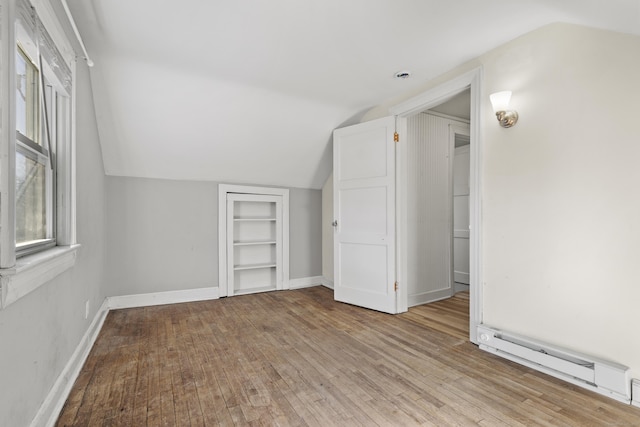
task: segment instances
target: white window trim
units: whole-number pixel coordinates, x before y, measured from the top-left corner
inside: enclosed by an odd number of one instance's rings
[[[7,123],[6,127],[0,131],[0,268],[0,299],[0,309],[5,308],[36,289],[52,280],[66,270],[74,266],[79,246],[76,241],[75,158],[75,132],[76,126],[75,115],[76,85],[75,54],[48,0],[32,0],[39,18],[43,24],[71,71],[71,133],[68,143],[60,145],[57,158],[58,166],[57,194],[56,207],[58,216],[56,225],[57,229],[56,240],[58,246],[16,259],[15,248],[14,190],[15,182],[15,136],[15,108],[10,107],[15,104],[15,91],[11,90],[15,85],[15,53],[16,37],[14,31],[18,7],[17,2],[22,0],[2,0],[0,10],[0,39],[4,41],[0,49],[0,64],[4,64],[0,71],[0,99],[2,99],[0,123]]]
[[[71,246],[57,246],[53,248],[20,258],[14,267],[0,270],[0,286],[2,293],[2,308],[5,308],[39,287],[47,283],[75,264],[77,250],[81,245],[73,245]]]

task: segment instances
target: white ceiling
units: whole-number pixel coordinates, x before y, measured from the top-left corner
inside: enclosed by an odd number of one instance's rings
[[[468,120],[470,120],[470,106],[471,94],[469,89],[468,89],[456,95],[447,101],[437,106],[430,109],[430,110],[450,116]]]
[[[640,0],[523,0],[507,2],[494,0],[179,0],[67,0],[95,66],[90,70],[106,173],[112,175],[278,185],[320,189],[331,170],[331,131],[338,126],[357,121],[367,110],[385,100],[423,85],[426,81],[524,33],[553,22],[569,22],[640,35]],[[393,79],[395,71],[410,69],[413,77],[406,80]]]

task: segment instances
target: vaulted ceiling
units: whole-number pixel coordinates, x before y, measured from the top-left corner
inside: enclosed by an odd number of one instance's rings
[[[320,189],[331,170],[331,133],[334,128],[357,121],[369,109],[390,98],[419,87],[432,78],[522,34],[552,22],[568,22],[640,35],[640,0],[454,0],[67,0],[92,61],[91,77],[106,174],[110,175],[277,185]],[[394,79],[394,73],[405,69],[413,72],[410,79]]]

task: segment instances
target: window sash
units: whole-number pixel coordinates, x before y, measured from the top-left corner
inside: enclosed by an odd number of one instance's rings
[[[55,211],[53,206],[55,187],[54,175],[50,167],[49,158],[32,149],[25,146],[21,143],[16,143],[16,185],[15,198],[16,220],[16,256],[20,257],[55,245]]]
[[[48,150],[44,147],[38,144],[31,139],[24,135],[20,132],[16,130],[16,140],[17,146],[22,146],[27,149],[44,157],[49,158],[49,154]]]
[[[17,130],[15,148],[16,167],[15,190],[15,256],[18,258],[56,246],[56,166],[52,156],[58,136],[55,131],[58,127],[58,118],[57,109],[59,101],[56,89],[45,81],[42,56],[39,61],[40,67],[36,65],[22,48],[19,39],[16,48],[16,78],[25,78],[23,89],[26,95],[22,98],[24,102],[25,126],[26,135]],[[18,88],[17,97],[22,96]],[[61,127],[69,125],[64,122]],[[49,132],[43,134],[44,129]],[[21,172],[25,176],[18,176]]]
[[[40,99],[40,73],[37,66],[26,53],[19,42],[16,51],[16,78],[21,80],[16,85],[16,124],[17,132],[29,139],[36,144],[40,144],[40,109],[39,105]]]

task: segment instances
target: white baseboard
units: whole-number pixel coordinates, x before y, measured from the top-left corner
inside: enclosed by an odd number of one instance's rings
[[[632,405],[640,408],[640,380],[638,379],[633,379],[632,382],[632,398],[631,403]]]
[[[54,384],[31,423],[30,427],[50,426],[54,426],[75,381],[78,376],[101,329],[108,312],[107,300],[104,301],[71,357]]]
[[[470,283],[470,274],[465,272],[455,271],[454,272],[454,280],[455,282],[466,283],[466,284]]]
[[[410,295],[408,295],[408,306],[411,307],[437,301],[451,297],[451,289],[444,289],[442,290],[432,291]]]
[[[170,304],[198,301],[215,299],[219,298],[219,287],[208,287],[195,289],[175,291],[171,291],[143,294],[108,297],[108,309],[117,309],[141,307]]]
[[[296,289],[300,289],[315,286],[322,285],[322,276],[312,276],[314,277],[309,277],[294,279],[289,279],[289,289],[293,290]]]
[[[334,284],[333,280],[329,279],[325,277],[322,277],[322,285],[328,288],[333,290],[334,288]]]
[[[456,293],[470,290],[470,288],[469,284],[462,283],[458,282],[454,282],[454,292]]]

